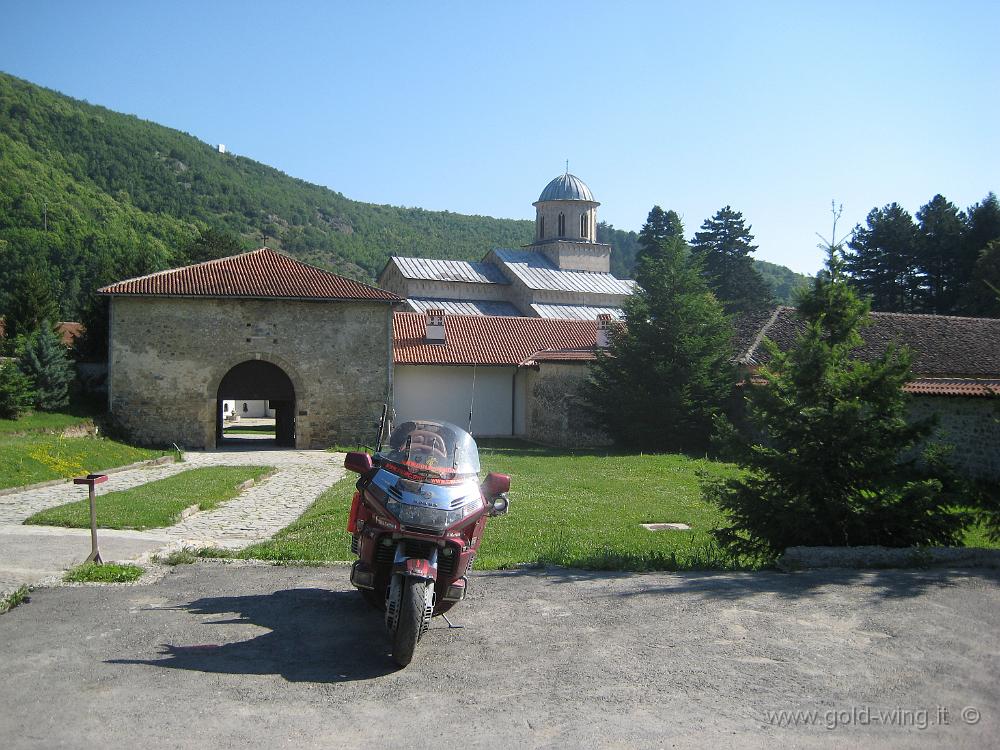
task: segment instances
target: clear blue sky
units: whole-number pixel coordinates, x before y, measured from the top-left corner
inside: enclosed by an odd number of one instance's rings
[[[812,273],[822,263],[815,232],[830,233],[830,199],[844,203],[844,230],[861,221],[870,209],[896,200],[913,213],[938,191],[964,209],[1000,186],[1000,2],[745,2],[741,3],[517,2],[60,2],[0,0],[0,69],[69,95],[168,125],[360,200],[514,218],[533,218],[532,201],[569,158],[571,171],[587,182],[600,202],[599,217],[623,229],[639,229],[653,203],[679,211],[690,237],[703,220],[728,203],[745,214],[760,244],[758,257]]]

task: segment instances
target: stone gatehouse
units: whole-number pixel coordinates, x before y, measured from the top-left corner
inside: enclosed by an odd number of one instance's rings
[[[222,402],[227,399],[265,399],[275,411],[277,444],[302,448],[323,448],[335,443],[372,442],[383,405],[391,392],[392,304],[399,299],[391,293],[326,272],[266,248],[252,252],[116,283],[99,291],[111,298],[109,344],[108,402],[112,420],[130,439],[142,444],[213,448],[222,437]]]

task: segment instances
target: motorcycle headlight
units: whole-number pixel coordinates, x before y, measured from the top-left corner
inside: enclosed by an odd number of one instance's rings
[[[458,509],[448,511],[434,508],[405,504],[395,500],[389,501],[385,507],[399,520],[402,525],[420,527],[441,531],[455,524],[482,508],[482,499],[477,499]]]

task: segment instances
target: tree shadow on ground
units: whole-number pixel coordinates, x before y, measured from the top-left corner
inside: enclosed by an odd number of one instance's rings
[[[277,674],[292,682],[341,682],[373,679],[398,670],[389,655],[389,645],[380,614],[369,606],[356,591],[336,592],[313,588],[298,588],[258,595],[202,598],[172,609],[199,615],[237,614],[235,618],[215,619],[200,623],[206,628],[203,644],[194,645],[162,644],[161,659],[116,659],[107,661],[114,664],[135,664],[212,673],[241,674]],[[253,624],[269,631],[244,641],[226,642],[227,629],[211,626],[227,626]]]
[[[638,589],[607,595],[614,597],[697,595],[707,599],[736,600],[762,594],[775,595],[784,599],[796,599],[827,594],[839,587],[849,587],[860,589],[872,598],[901,599],[919,596],[931,590],[953,587],[970,580],[985,584],[1000,585],[1000,570],[993,568],[965,568],[940,566],[923,568],[873,569],[821,569],[786,573],[775,571],[741,572],[703,572],[699,571],[642,573],[593,571],[549,567],[545,568],[498,572],[492,575],[520,575],[544,578],[547,582],[556,585],[611,578],[644,579],[649,585]]]

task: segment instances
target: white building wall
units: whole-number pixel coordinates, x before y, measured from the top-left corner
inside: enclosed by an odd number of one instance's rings
[[[476,436],[512,436],[514,424],[514,378],[517,371],[516,367],[495,367],[396,365],[394,369],[394,393],[395,425],[412,418],[437,419],[451,422],[464,429],[468,429],[470,405],[473,394],[473,377],[475,377],[475,395],[472,433]]]

